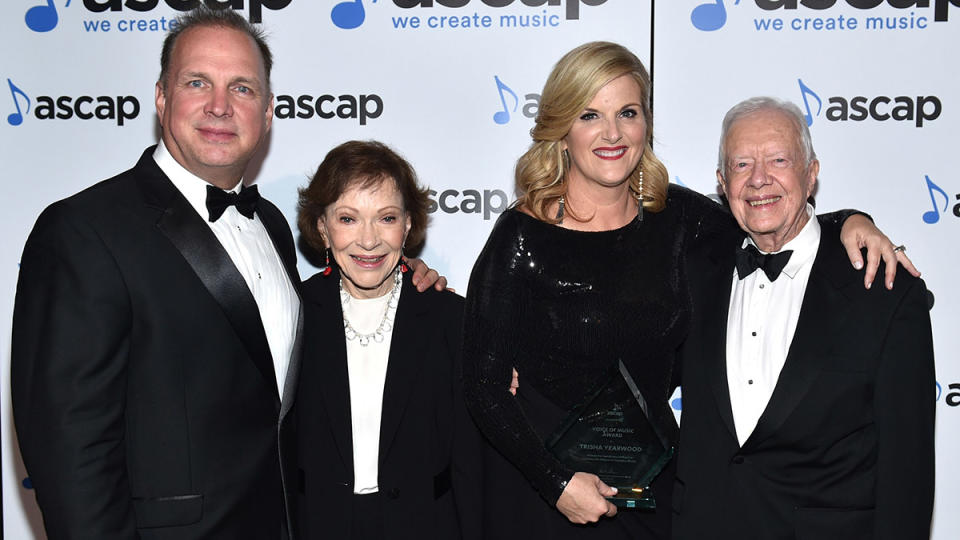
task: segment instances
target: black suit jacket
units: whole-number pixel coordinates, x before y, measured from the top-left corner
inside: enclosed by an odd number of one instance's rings
[[[285,419],[293,398],[299,363],[291,360],[282,401],[278,391],[273,363],[257,306],[242,277],[208,226],[153,161],[151,146],[132,169],[48,207],[39,218],[24,248],[15,304],[12,347],[12,399],[20,447],[51,539],[195,539],[279,538],[287,525],[279,443],[286,438]],[[293,242],[287,223],[277,208],[264,200],[257,210],[294,284],[299,285]]]
[[[460,385],[460,354],[463,299],[455,294],[430,289],[419,294],[412,285],[409,271],[406,275],[395,318],[384,389],[379,446],[378,485],[384,508],[385,540],[455,540],[461,538],[460,528],[467,529],[467,538],[479,533],[479,483],[476,479],[480,437],[467,413]],[[349,382],[338,273],[335,269],[328,277],[319,274],[304,282],[303,295],[305,320],[302,370],[296,408],[301,489],[299,505],[300,539],[349,539],[351,534],[351,510],[354,482],[353,448]]]
[[[820,247],[811,272],[792,344],[772,397],[748,440],[740,447],[735,432],[726,373],[726,325],[735,251],[742,235],[716,243],[697,258],[690,279],[695,308],[694,322],[683,350],[683,406],[677,476],[674,497],[674,537],[682,539],[807,539],[826,540],[885,539],[908,540],[928,538],[934,490],[934,369],[931,331],[924,282],[900,271],[893,292],[878,284],[868,291],[863,288],[863,271],[854,271],[841,245],[837,225],[823,223]]]

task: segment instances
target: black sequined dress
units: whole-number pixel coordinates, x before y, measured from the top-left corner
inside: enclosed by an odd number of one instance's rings
[[[649,403],[651,420],[674,442],[679,431],[668,400],[677,384],[675,354],[687,331],[691,309],[686,283],[685,255],[694,243],[705,241],[705,232],[737,226],[728,213],[715,203],[691,191],[671,185],[666,208],[615,230],[599,232],[574,231],[545,223],[513,209],[499,218],[471,274],[465,315],[464,382],[469,407],[492,446],[486,455],[483,491],[484,537],[490,539],[669,539],[673,474],[672,464],[653,482],[659,508],[655,511],[622,510],[616,517],[588,526],[572,525],[554,506],[572,473],[552,456],[542,443],[619,359],[624,362]],[[514,365],[520,374],[520,391],[515,399],[507,391]]]

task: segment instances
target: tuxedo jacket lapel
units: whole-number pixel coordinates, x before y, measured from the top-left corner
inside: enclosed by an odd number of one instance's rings
[[[427,308],[426,295],[419,293],[412,284],[411,277],[412,272],[408,272],[404,277],[403,291],[397,308],[391,344],[383,398],[380,433],[379,458],[381,467],[388,453],[404,414],[410,395],[414,388],[419,387],[416,383],[423,365],[426,339],[437,339],[427,331],[430,326],[421,324]]]
[[[831,242],[824,242],[824,238],[834,238],[840,234],[823,226],[819,251],[813,265],[803,299],[795,333],[786,359],[773,393],[753,432],[744,444],[745,448],[757,445],[778,431],[789,416],[800,404],[813,385],[828,358],[833,342],[823,337],[833,334],[838,326],[848,319],[850,302],[844,291],[847,287],[863,285],[849,277],[857,275],[849,271],[843,250],[831,249]]]
[[[146,205],[158,211],[157,227],[170,241],[181,254],[222,309],[225,316],[230,322],[258,370],[270,386],[276,390],[276,377],[271,354],[257,305],[243,278],[224,249],[208,226],[152,160],[152,147],[144,153],[137,165],[137,179],[144,194]]]

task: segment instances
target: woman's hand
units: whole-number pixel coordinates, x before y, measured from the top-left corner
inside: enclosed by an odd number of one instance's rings
[[[519,374],[514,367],[512,370],[512,379],[508,391],[514,396],[516,396],[517,391],[519,387]]]
[[[865,287],[869,290],[875,277],[881,258],[885,261],[885,286],[892,290],[898,262],[904,266],[912,275],[919,277],[920,273],[906,255],[904,249],[895,250],[894,244],[869,219],[862,215],[856,213],[845,220],[841,233],[841,240],[854,267],[859,269],[863,267],[863,263],[860,248],[867,247],[867,263],[864,280]]]
[[[412,278],[412,282],[416,287],[419,292],[423,292],[432,285],[438,291],[442,291],[446,288],[447,280],[445,277],[439,275],[437,271],[430,268],[420,259],[413,258],[406,258],[407,263],[414,273]],[[453,288],[449,290],[453,293]]]
[[[617,507],[604,498],[617,494],[617,490],[605,484],[595,475],[583,472],[576,472],[568,483],[557,502],[557,508],[572,523],[583,524],[596,522],[602,517],[613,517],[617,512]]]

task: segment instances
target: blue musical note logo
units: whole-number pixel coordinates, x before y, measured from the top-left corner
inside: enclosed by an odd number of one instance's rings
[[[691,13],[691,21],[694,27],[702,31],[714,31],[720,29],[726,24],[727,14],[723,0],[714,0],[713,2],[709,2],[696,6]],[[736,0],[734,5],[738,5],[740,0]]]
[[[25,23],[28,28],[36,32],[47,32],[53,30],[58,24],[59,18],[56,7],[53,0],[46,0],[46,4],[34,6],[27,10],[25,17]],[[70,0],[67,1],[64,7],[69,7]]]
[[[362,25],[365,20],[365,9],[361,0],[349,0],[336,4],[331,12],[331,19],[334,25],[342,29],[353,29]],[[372,0],[374,4],[378,0]]]
[[[493,116],[494,122],[501,125],[508,123],[511,117],[506,101],[504,93],[505,91],[511,95],[514,100],[514,105],[512,111],[515,113],[519,104],[519,99],[516,93],[506,85],[495,75],[495,80],[500,99],[502,104],[503,110],[496,112]]]
[[[29,113],[31,102],[29,96],[19,88],[8,78],[7,81],[16,108],[16,112],[8,115],[7,120],[9,125],[14,126],[20,125],[23,121],[23,115]],[[21,111],[20,104],[17,98],[17,93],[26,100],[26,111]]]
[[[941,211],[937,205],[934,193],[935,191],[941,194],[944,199],[944,206],[942,211],[946,211],[949,204],[949,198],[945,191],[934,183],[926,174],[925,176],[926,184],[931,200],[931,202],[934,210],[926,211],[922,216],[923,221],[928,224],[932,224],[937,223],[940,219],[940,213]]]
[[[808,127],[812,125],[813,121],[813,117],[808,100],[808,96],[810,96],[816,100],[817,104],[817,109],[816,116],[819,116],[822,109],[822,100],[815,92],[805,85],[801,79],[798,79],[798,83],[800,88],[801,94],[806,111],[805,116],[806,122]]]

